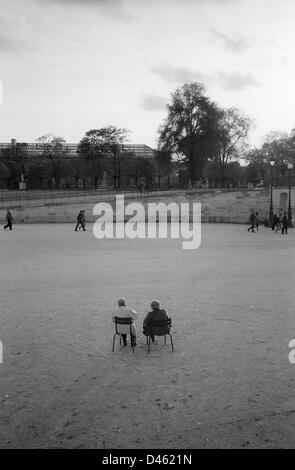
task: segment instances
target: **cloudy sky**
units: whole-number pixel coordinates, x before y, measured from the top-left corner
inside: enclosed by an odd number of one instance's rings
[[[68,142],[77,142],[87,130],[111,124],[131,129],[131,142],[155,146],[158,126],[166,115],[166,106],[173,91],[185,82],[199,81],[204,84],[211,98],[223,107],[237,106],[255,121],[255,127],[251,132],[251,144],[259,145],[266,133],[274,130],[290,132],[295,125],[295,26],[295,0],[158,0],[42,0],[0,0],[0,80],[2,84],[2,102],[0,106],[0,143],[14,137],[20,141],[35,141],[37,137],[49,132],[64,136]]]

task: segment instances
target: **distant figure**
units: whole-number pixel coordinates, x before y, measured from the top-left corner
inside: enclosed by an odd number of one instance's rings
[[[276,233],[281,230],[282,230],[282,214],[280,213],[278,217],[276,231]]]
[[[255,217],[255,223],[256,229],[258,232],[259,222],[259,216],[258,212],[256,212]]]
[[[278,217],[276,213],[273,215],[273,220],[272,229],[273,231],[276,227],[277,229],[278,223]]]
[[[75,231],[77,231],[79,227],[79,231],[82,227],[84,232],[85,230],[86,232],[85,223],[85,210],[80,210],[80,211],[77,217],[77,223],[75,229]]]
[[[86,231],[85,224],[86,224],[85,215],[85,210],[82,210],[81,226],[82,229],[83,227],[83,231]]]
[[[250,216],[250,222],[251,224],[249,228],[248,229],[248,233],[251,229],[252,232],[255,232],[254,228],[255,226],[255,215],[253,210],[252,209]]]
[[[13,219],[11,212],[8,210],[7,209],[6,215],[6,219],[7,223],[4,227],[4,229],[8,228],[8,226],[11,231],[12,229],[12,225],[14,220]]]
[[[288,231],[288,217],[286,212],[285,211],[282,219],[282,234],[286,233],[287,235]]]
[[[148,312],[143,322],[143,334],[144,334],[151,337],[152,342],[154,342],[154,336],[150,334],[149,324],[154,320],[167,320],[168,316],[165,310],[160,308],[161,306],[159,300],[155,300],[151,302],[151,305],[152,311]]]
[[[148,180],[146,184],[146,193],[149,194],[151,193],[152,189],[152,181],[150,180]]]
[[[139,187],[141,195],[142,194],[144,190],[144,187],[143,182],[140,182]]]
[[[125,299],[121,297],[118,301],[118,307],[113,311],[112,318],[114,323],[115,319],[115,315],[116,317],[125,318],[132,318],[132,327],[131,344],[136,347],[136,328],[135,321],[137,318],[137,312],[131,308],[127,307],[127,303]],[[124,346],[127,346],[127,334],[122,334],[123,342]]]

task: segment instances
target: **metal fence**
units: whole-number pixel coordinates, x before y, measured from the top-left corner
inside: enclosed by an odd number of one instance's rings
[[[142,192],[136,189],[129,189],[108,190],[104,189],[88,190],[34,190],[22,191],[4,190],[0,191],[0,209],[10,209],[24,207],[42,206],[51,205],[90,202],[113,199],[118,194],[124,194],[134,198],[144,196],[150,195],[151,192]],[[169,194],[170,190],[161,190],[152,190],[153,194]]]
[[[0,191],[0,208],[4,209],[7,208],[12,208],[61,204],[96,200],[100,200],[111,195],[116,194],[116,191],[112,190],[43,190],[13,191]],[[119,190],[118,193],[122,193],[122,190]]]

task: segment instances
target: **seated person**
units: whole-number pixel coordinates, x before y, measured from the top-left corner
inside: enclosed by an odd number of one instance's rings
[[[120,298],[118,301],[118,307],[113,311],[112,318],[114,323],[115,321],[115,315],[116,317],[125,318],[132,318],[133,321],[132,326],[131,345],[132,343],[135,347],[136,345],[136,326],[134,322],[137,318],[137,312],[127,306],[127,302],[124,298]],[[122,334],[123,342],[124,346],[127,346],[127,334]]]
[[[152,311],[148,312],[143,322],[143,334],[144,334],[151,337],[152,342],[154,342],[154,336],[150,334],[149,324],[153,321],[156,320],[166,320],[169,318],[165,310],[160,308],[160,302],[157,300],[151,301],[151,305]]]

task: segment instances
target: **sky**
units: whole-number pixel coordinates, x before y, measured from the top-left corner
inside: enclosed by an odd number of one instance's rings
[[[261,145],[265,136],[271,131],[290,132],[295,126],[295,26],[295,0],[168,0],[41,0],[0,0],[0,142],[7,142],[14,137],[20,142],[33,142],[39,137],[49,132],[62,136],[69,142],[78,142],[87,130],[112,125],[130,129],[130,143],[145,144],[156,147],[158,127],[167,115],[167,104],[171,102],[171,95],[180,85],[196,81],[205,85],[207,95],[221,107],[237,107],[254,121],[249,137],[251,145]]]

